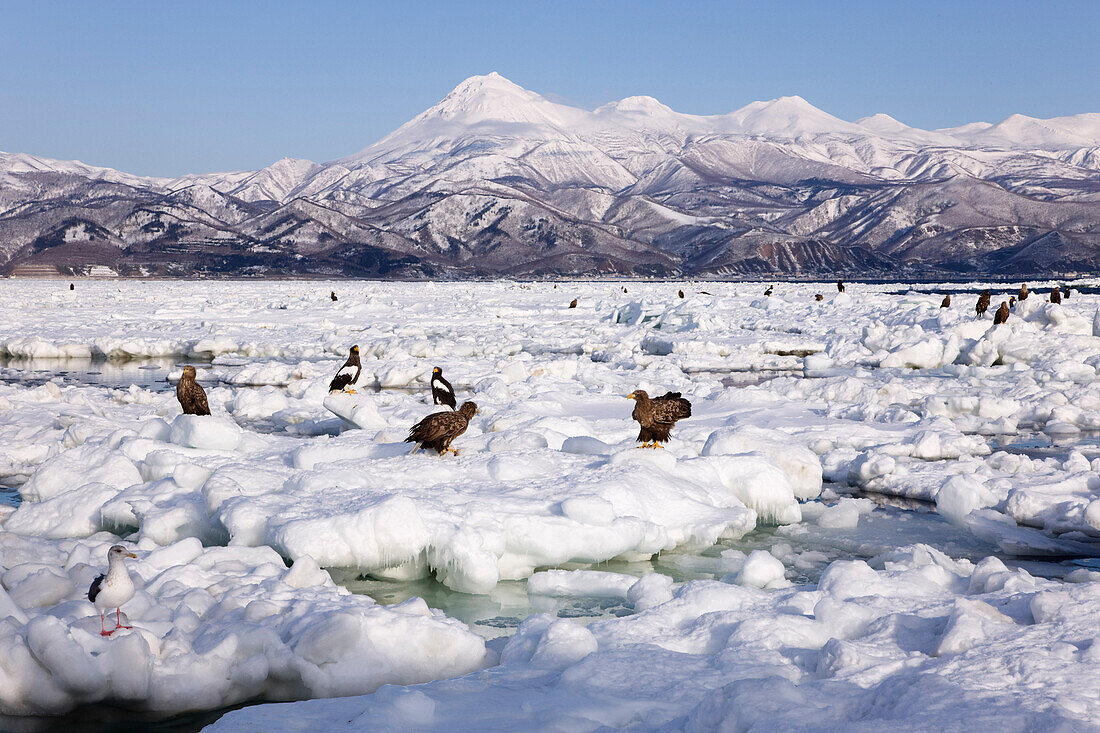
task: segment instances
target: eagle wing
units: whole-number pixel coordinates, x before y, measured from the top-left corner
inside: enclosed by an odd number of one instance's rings
[[[429,415],[416,424],[411,430],[405,442],[415,442],[425,444],[448,440],[452,440],[462,434],[466,430],[468,423],[464,416],[456,412],[441,412]]]
[[[691,403],[682,397],[680,392],[669,392],[662,396],[651,400],[652,410],[652,419],[654,423],[667,424],[672,425],[678,420],[687,418],[691,416]]]
[[[446,379],[437,376],[432,379],[432,393],[434,404],[441,404],[449,406],[453,410],[457,408],[457,402],[453,388]]]
[[[210,410],[208,404],[207,397],[204,390],[200,385],[196,384],[194,389],[193,398],[195,409],[195,414],[202,415],[210,415]]]

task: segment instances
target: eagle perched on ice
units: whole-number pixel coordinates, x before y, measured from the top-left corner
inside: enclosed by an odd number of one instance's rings
[[[981,293],[975,307],[975,312],[978,317],[983,317],[990,304],[991,294],[988,289]]]
[[[1007,303],[1003,300],[995,314],[994,321],[994,325],[999,325],[1007,322],[1009,315],[1009,308]]]
[[[196,370],[194,366],[189,365],[184,367],[182,375],[177,384],[176,395],[184,414],[199,415],[211,415],[206,394],[204,390],[196,381]]]
[[[361,365],[359,355],[359,346],[353,345],[350,349],[349,357],[330,383],[329,392],[341,391],[348,387],[356,384],[361,373]]]
[[[457,450],[450,448],[450,443],[466,431],[470,419],[479,411],[475,403],[467,401],[455,412],[438,412],[427,416],[414,425],[405,441],[417,444],[417,448],[431,448],[441,455],[450,452],[457,454]]]
[[[448,406],[454,411],[456,408],[456,398],[453,386],[444,378],[440,367],[434,367],[431,379],[431,386],[433,401],[434,404],[442,404]]]
[[[637,440],[643,442],[642,447],[658,448],[658,442],[668,442],[672,428],[677,421],[691,416],[691,403],[678,392],[670,392],[651,400],[645,390],[636,390],[626,396],[637,401],[632,413],[632,418],[639,423],[641,427]]]

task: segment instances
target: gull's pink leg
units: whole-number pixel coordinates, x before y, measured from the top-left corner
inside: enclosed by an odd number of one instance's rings
[[[104,625],[104,618],[105,614],[101,612],[101,636],[109,636],[114,632],[105,630]]]
[[[121,625],[120,620],[120,609],[116,607],[116,631],[118,628],[131,629],[133,626],[125,626]]]

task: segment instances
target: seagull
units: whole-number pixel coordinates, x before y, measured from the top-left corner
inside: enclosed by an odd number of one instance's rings
[[[453,386],[442,376],[442,371],[440,367],[434,367],[431,379],[431,386],[433,403],[447,405],[454,411],[457,405],[455,393]]]
[[[129,629],[133,627],[121,625],[120,618],[120,606],[129,601],[134,595],[134,584],[124,564],[124,558],[136,558],[137,556],[120,545],[113,545],[108,552],[109,568],[107,574],[101,574],[94,579],[88,591],[88,598],[101,613],[101,636],[109,636],[120,628]],[[111,607],[116,608],[116,628],[109,631],[104,628],[105,614]]]

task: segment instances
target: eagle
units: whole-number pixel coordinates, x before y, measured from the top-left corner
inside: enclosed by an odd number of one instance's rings
[[[1060,286],[1060,291],[1067,300],[1071,297],[1070,287],[1063,285]]]
[[[818,293],[814,295],[815,301],[821,302],[819,301],[823,301],[823,294],[819,293]]]
[[[578,302],[577,298],[575,298],[569,303],[568,308],[572,309],[577,307]]]
[[[681,288],[678,292],[679,297],[680,299],[684,299],[685,295],[683,290]]]
[[[691,416],[691,403],[678,392],[669,392],[651,400],[645,390],[635,390],[626,396],[637,401],[632,413],[632,418],[639,423],[641,427],[637,440],[643,442],[642,448],[646,447],[657,448],[659,442],[668,442],[674,422]]]
[[[845,286],[842,279],[838,279],[837,284],[837,286],[838,292],[843,293],[845,292]]]
[[[338,298],[335,292],[336,291],[330,291],[330,298],[332,302],[337,302]]]
[[[196,370],[194,366],[189,365],[184,367],[182,375],[177,384],[176,395],[184,414],[199,415],[211,415],[206,394],[204,390],[196,381]]]
[[[69,289],[70,291],[74,291],[75,289],[75,285],[74,283],[70,283],[69,285]]]
[[[1018,292],[1018,300],[1021,301],[1028,299],[1029,292],[1026,283],[1021,285],[1021,286]]]
[[[999,325],[1005,323],[1009,316],[1009,308],[1006,301],[1002,301],[994,317],[994,325]]]
[[[470,420],[479,410],[475,403],[467,401],[456,412],[439,412],[428,415],[413,426],[404,442],[417,443],[415,450],[422,448],[431,448],[441,455],[450,452],[457,455],[457,450],[450,448],[450,443],[466,431]]]
[[[949,308],[951,305],[951,298],[950,294],[946,294],[941,302],[940,307],[943,308]]]
[[[991,292],[987,289],[981,293],[975,306],[975,310],[978,317],[982,317],[989,307],[991,296]]]
[[[1062,300],[1060,289],[1056,285],[1051,291],[1049,300],[1052,303],[1060,304]]]
[[[450,383],[444,378],[440,367],[435,367],[432,372],[431,383],[432,396],[434,404],[441,404],[449,406],[452,410],[456,410],[456,398],[454,389]]]
[[[348,387],[356,384],[361,373],[361,365],[359,355],[359,346],[353,345],[350,349],[349,357],[330,383],[329,390],[331,392],[341,391]],[[350,391],[354,394],[354,389]]]

